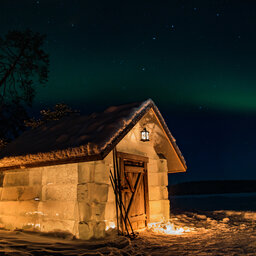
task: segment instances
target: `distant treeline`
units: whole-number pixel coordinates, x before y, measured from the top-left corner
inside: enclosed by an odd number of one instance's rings
[[[225,180],[221,181],[206,181],[186,182],[174,185],[172,185],[168,187],[169,191],[169,195],[186,195],[207,194],[213,194],[234,193],[247,193],[256,192],[256,180]]]

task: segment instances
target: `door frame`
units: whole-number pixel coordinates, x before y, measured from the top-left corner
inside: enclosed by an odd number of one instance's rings
[[[130,161],[139,162],[143,163],[143,167],[144,171],[143,174],[144,192],[145,212],[146,216],[145,221],[145,226],[146,228],[149,222],[150,222],[149,205],[149,201],[148,182],[148,170],[147,166],[149,159],[148,157],[138,155],[127,153],[121,152],[117,152],[117,157],[119,162],[120,170],[121,173],[120,174],[121,186],[123,186],[123,182],[125,178],[124,175],[124,169],[125,167],[124,162],[126,161]]]

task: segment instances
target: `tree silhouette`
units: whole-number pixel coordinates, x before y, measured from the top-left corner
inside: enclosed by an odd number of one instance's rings
[[[10,31],[4,38],[0,38],[0,107],[9,101],[20,101],[27,104],[31,104],[35,94],[35,90],[34,88],[36,83],[43,84],[47,82],[48,76],[49,57],[42,48],[45,36],[38,33],[33,33],[30,29],[23,32],[17,31]]]
[[[40,111],[40,115],[41,115],[39,119],[32,118],[30,119],[25,121],[25,125],[28,127],[35,128],[41,126],[41,125],[53,120],[59,120],[66,116],[74,115],[78,115],[81,113],[77,110],[74,110],[68,106],[69,105],[63,103],[59,103],[54,106],[53,109],[49,109],[43,110]]]
[[[32,102],[35,95],[35,89],[36,85],[44,84],[48,81],[49,59],[48,54],[46,54],[42,47],[45,39],[45,36],[38,33],[35,33],[30,30],[22,31],[18,31],[14,30],[7,33],[5,37],[0,37],[0,138],[4,138],[8,140],[16,136],[21,128],[22,130],[23,120],[28,118],[27,116],[26,107],[32,105]]]

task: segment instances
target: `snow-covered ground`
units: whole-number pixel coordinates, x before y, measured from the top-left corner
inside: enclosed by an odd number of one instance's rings
[[[199,209],[191,210],[183,210],[173,209],[170,221],[176,230],[180,231],[182,227],[186,231],[179,235],[169,235],[162,233],[157,233],[155,229],[141,231],[137,238],[132,241],[125,237],[115,236],[113,231],[103,240],[84,241],[74,240],[69,235],[55,233],[53,234],[43,234],[27,233],[19,231],[11,232],[2,230],[0,233],[0,255],[99,255],[175,255],[179,256],[184,255],[191,255],[195,256],[208,255],[256,255],[256,211],[220,210],[203,211]],[[163,224],[163,233],[167,230]],[[238,207],[240,203],[238,199],[237,203]]]

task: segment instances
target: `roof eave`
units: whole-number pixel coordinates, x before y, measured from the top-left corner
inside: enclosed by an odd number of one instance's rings
[[[12,170],[17,169],[31,168],[38,167],[50,166],[55,165],[69,164],[73,163],[84,162],[92,161],[103,160],[104,158],[102,154],[97,154],[93,155],[85,156],[80,156],[69,158],[55,160],[45,161],[36,161],[32,163],[23,164],[0,167],[0,171]]]

